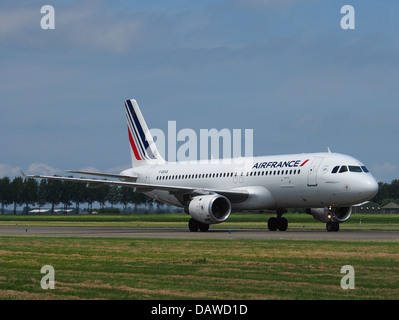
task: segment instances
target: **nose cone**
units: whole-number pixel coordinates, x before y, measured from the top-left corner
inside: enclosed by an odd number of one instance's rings
[[[364,179],[364,180],[362,184],[362,194],[368,199],[366,200],[371,200],[372,198],[376,196],[379,190],[379,186],[377,182],[374,177],[370,174]]]

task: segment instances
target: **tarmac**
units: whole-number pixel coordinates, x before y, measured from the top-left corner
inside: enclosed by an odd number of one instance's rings
[[[351,231],[341,230],[337,232],[333,232],[309,230],[302,230],[270,231],[266,229],[234,229],[230,230],[222,229],[210,229],[206,232],[191,232],[187,229],[179,228],[151,228],[129,227],[65,227],[43,226],[24,226],[0,226],[0,235],[17,236],[49,236],[72,237],[104,237],[157,238],[207,239],[261,239],[265,240],[272,239],[303,240],[384,240],[386,241],[399,240],[399,231]]]

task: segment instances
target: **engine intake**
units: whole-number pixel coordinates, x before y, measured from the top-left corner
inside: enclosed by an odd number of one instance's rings
[[[229,200],[225,197],[221,195],[206,195],[200,196],[193,197],[188,206],[188,211],[192,218],[200,222],[208,224],[215,224],[223,222],[230,216],[231,210],[231,204]]]

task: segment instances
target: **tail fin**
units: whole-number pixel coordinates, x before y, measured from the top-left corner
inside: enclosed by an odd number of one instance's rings
[[[129,138],[131,153],[132,167],[149,164],[158,164],[165,163],[165,161],[159,153],[156,147],[155,143],[138,106],[136,100],[133,99],[125,101],[126,114]]]

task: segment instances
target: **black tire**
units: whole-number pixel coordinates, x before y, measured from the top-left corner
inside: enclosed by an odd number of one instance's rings
[[[200,223],[199,228],[200,231],[203,232],[207,232],[209,229],[210,225],[205,223]]]
[[[200,223],[192,218],[191,217],[188,224],[190,232],[197,232],[200,226]]]
[[[271,231],[276,231],[278,228],[277,218],[273,217],[271,217],[268,221],[268,229]]]
[[[327,222],[326,226],[326,230],[329,232],[335,232],[339,231],[339,227],[340,227],[338,222],[334,222],[330,221],[328,222]]]
[[[281,231],[286,231],[288,227],[288,222],[286,218],[282,218],[278,219],[278,229]]]

